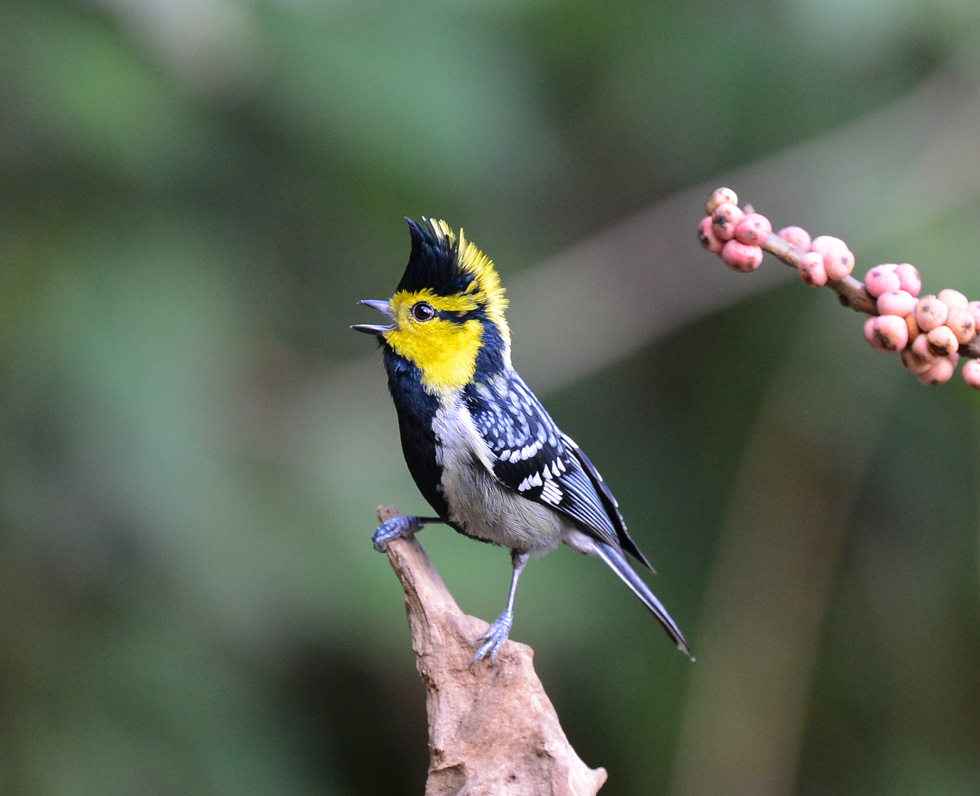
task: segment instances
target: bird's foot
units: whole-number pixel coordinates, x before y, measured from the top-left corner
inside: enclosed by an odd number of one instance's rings
[[[421,529],[423,525],[423,518],[416,516],[398,516],[389,519],[379,526],[372,537],[373,546],[379,552],[385,552],[389,541],[398,538],[409,537]]]
[[[505,610],[490,626],[487,632],[476,641],[482,643],[471,661],[470,666],[474,665],[489,654],[491,667],[494,665],[498,654],[503,645],[507,640],[513,624],[513,611]]]

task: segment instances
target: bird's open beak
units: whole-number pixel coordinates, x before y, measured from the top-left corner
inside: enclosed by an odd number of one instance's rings
[[[381,337],[384,333],[393,329],[395,325],[353,324],[350,328],[357,331]],[[361,300],[359,303],[373,308],[386,315],[390,318],[392,315],[388,301],[382,300]]]

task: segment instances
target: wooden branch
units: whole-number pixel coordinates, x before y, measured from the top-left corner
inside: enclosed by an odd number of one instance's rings
[[[527,645],[506,641],[493,667],[485,660],[470,667],[475,641],[486,630],[487,622],[462,613],[419,543],[413,538],[392,540],[387,547],[388,558],[405,591],[406,608],[419,672],[425,684],[429,732],[430,764],[425,796],[446,796],[450,794],[526,796],[594,796],[607,778],[604,768],[589,769],[570,746],[553,707],[532,667],[533,651]],[[380,507],[377,514],[381,522],[399,514],[393,507]]]

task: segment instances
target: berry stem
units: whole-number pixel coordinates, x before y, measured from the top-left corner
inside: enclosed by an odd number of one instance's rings
[[[856,311],[871,315],[878,315],[876,301],[866,290],[863,283],[850,276],[846,276],[839,280],[828,280],[826,286],[838,293],[841,304]],[[806,252],[800,247],[779,237],[776,233],[772,233],[760,245],[763,250],[773,255],[778,259],[791,267],[798,268],[801,259]]]
[[[759,268],[765,251],[797,270],[803,282],[814,287],[825,286],[836,292],[842,305],[871,317],[864,325],[865,338],[880,353],[900,352],[902,364],[927,385],[947,382],[961,357],[979,360],[963,370],[964,381],[975,389],[980,389],[980,301],[969,301],[964,294],[950,288],[918,298],[923,283],[917,269],[909,263],[877,265],[868,271],[864,283],[851,276],[856,258],[842,239],[825,235],[814,238],[800,226],[790,226],[773,233],[771,221],[748,205],[739,208],[737,195],[729,188],[717,188],[705,204],[706,215],[698,225],[698,237],[704,249],[718,255],[731,269],[747,273]]]

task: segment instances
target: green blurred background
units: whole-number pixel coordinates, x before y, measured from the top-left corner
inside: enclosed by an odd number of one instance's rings
[[[424,706],[396,579],[369,542],[379,502],[424,511],[403,464],[378,352],[348,324],[375,320],[356,300],[390,296],[409,254],[404,215],[446,217],[494,258],[510,293],[517,368],[612,483],[634,535],[660,571],[653,584],[699,656],[691,665],[603,565],[563,550],[529,567],[522,582],[513,637],[534,646],[537,666],[573,744],[588,764],[609,769],[608,794],[977,794],[980,790],[979,397],[958,382],[928,389],[862,340],[861,319],[772,260],[753,276],[732,273],[698,247],[694,231],[710,189],[725,183],[775,221],[846,238],[862,272],[876,262],[910,260],[921,267],[927,293],[949,286],[980,297],[976,247],[980,192],[980,6],[970,0],[794,0],[763,2],[330,2],[326,0],[2,0],[0,23],[0,789],[2,794],[403,794],[422,792],[427,762]],[[420,538],[465,611],[490,619],[501,610],[510,571],[507,554],[433,526]]]

